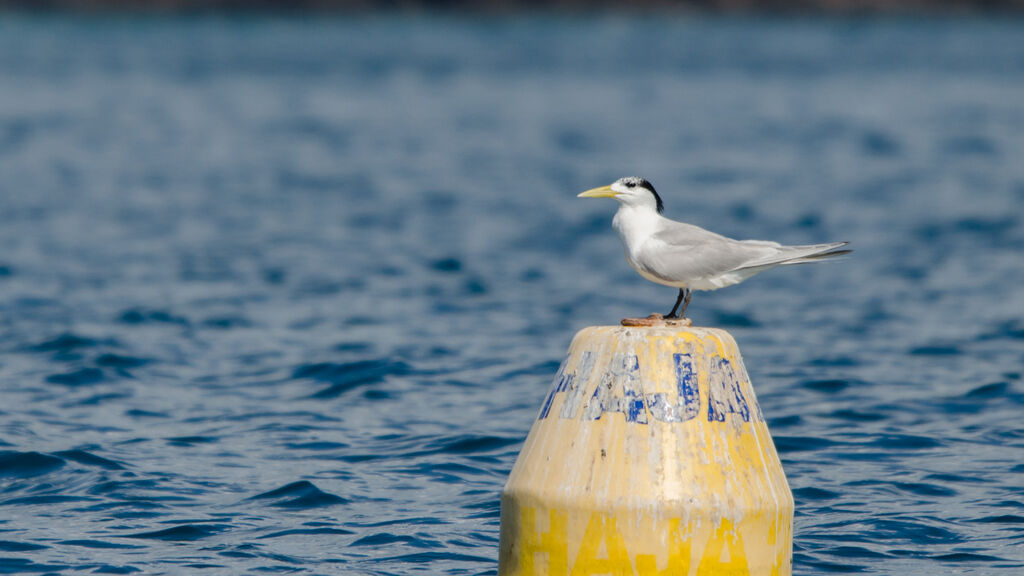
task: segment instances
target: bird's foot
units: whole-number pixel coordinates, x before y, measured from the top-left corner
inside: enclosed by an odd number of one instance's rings
[[[675,317],[665,317],[663,320],[664,323],[673,326],[692,326],[692,320],[683,316],[679,316]]]

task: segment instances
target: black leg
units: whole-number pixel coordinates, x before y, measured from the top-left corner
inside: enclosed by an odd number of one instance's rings
[[[669,314],[664,318],[679,318],[676,314],[678,308],[685,298],[688,304],[689,296],[689,289],[680,289],[677,299],[674,306]],[[683,310],[685,313],[685,305]]]
[[[680,318],[685,318],[685,313],[687,309],[691,299],[692,294],[690,289],[685,289],[685,297],[682,308],[679,314]]]

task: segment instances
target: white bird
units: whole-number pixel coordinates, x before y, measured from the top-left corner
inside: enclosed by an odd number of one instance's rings
[[[577,196],[587,198],[612,197],[620,203],[613,220],[613,226],[623,243],[628,262],[642,277],[659,284],[679,288],[678,298],[667,318],[683,318],[693,290],[714,290],[739,283],[758,273],[776,266],[807,263],[848,253],[852,250],[836,250],[849,242],[786,246],[771,241],[735,240],[692,225],[671,220],[661,215],[663,203],[653,186],[645,179],[637,177],[624,177],[609,185],[585,191]]]

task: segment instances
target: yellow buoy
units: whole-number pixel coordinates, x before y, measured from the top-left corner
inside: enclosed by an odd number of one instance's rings
[[[576,334],[501,495],[500,576],[668,575],[773,575],[791,575],[793,498],[734,339],[725,330],[661,325],[648,327],[589,327]]]

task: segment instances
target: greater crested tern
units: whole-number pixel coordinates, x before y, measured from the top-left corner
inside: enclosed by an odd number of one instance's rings
[[[852,250],[837,250],[849,242],[793,246],[785,246],[776,242],[753,240],[735,240],[690,224],[674,221],[661,215],[663,208],[662,200],[649,181],[638,177],[624,177],[609,185],[585,191],[577,196],[587,198],[611,197],[618,201],[619,206],[613,220],[613,226],[622,241],[628,262],[642,277],[655,283],[678,288],[679,293],[674,306],[666,317],[670,319],[683,318],[691,297],[691,290],[714,290],[739,283],[758,273],[776,266],[807,263],[848,253]]]

